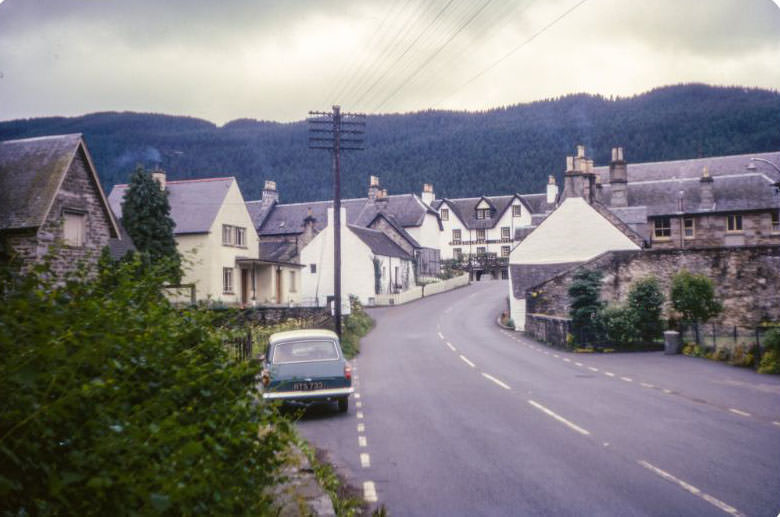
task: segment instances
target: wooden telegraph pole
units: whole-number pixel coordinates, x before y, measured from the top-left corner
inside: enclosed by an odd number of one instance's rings
[[[324,112],[310,111],[308,121],[310,125],[309,130],[309,148],[329,150],[332,154],[332,160],[334,180],[334,198],[333,202],[334,214],[334,277],[334,313],[336,334],[341,338],[342,331],[341,318],[341,224],[340,152],[348,150],[363,150],[363,135],[365,131],[365,114],[341,113],[340,106],[334,105],[331,112]]]

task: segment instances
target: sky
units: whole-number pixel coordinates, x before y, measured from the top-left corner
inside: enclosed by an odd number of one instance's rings
[[[72,116],[99,111],[131,111],[189,115],[221,124],[239,118],[282,121],[304,120],[310,110],[328,110],[336,103],[349,112],[384,113],[439,109],[480,110],[583,92],[613,96],[631,96],[660,86],[689,82],[780,89],[780,0],[357,0],[0,0],[0,120],[45,116]]]

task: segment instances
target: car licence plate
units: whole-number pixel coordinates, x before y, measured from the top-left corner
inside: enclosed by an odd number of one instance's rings
[[[319,382],[313,381],[315,382],[305,382],[293,383],[293,391],[309,391],[322,389],[326,388],[323,382]]]

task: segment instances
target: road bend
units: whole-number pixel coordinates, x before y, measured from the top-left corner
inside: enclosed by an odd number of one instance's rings
[[[326,450],[369,501],[383,503],[392,515],[739,515],[774,516],[780,512],[780,379],[704,360],[656,353],[606,354],[575,354],[553,349],[496,326],[496,318],[506,305],[507,282],[483,282],[401,306],[370,310],[377,326],[363,341],[360,357],[355,361],[356,393],[347,414],[324,410],[309,411],[298,424],[303,436]]]

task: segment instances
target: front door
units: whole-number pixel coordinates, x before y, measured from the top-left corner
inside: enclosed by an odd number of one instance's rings
[[[248,302],[248,294],[250,289],[249,274],[249,270],[241,268],[241,301],[242,305],[246,305]]]
[[[282,272],[281,268],[276,268],[276,283],[275,281],[276,288],[276,303],[281,305],[282,301]]]

